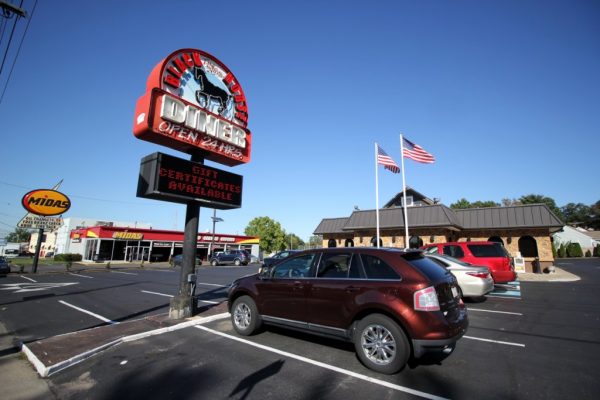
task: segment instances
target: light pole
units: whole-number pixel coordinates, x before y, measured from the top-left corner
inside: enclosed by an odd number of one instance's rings
[[[209,262],[213,251],[215,239],[215,227],[217,222],[221,222],[225,221],[221,218],[216,216],[216,209],[213,209],[213,215],[211,218],[213,222],[212,231],[212,235],[210,247],[208,252],[208,256]]]

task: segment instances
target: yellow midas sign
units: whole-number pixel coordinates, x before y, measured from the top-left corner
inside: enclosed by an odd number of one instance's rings
[[[38,189],[29,192],[22,197],[22,204],[27,211],[34,214],[44,216],[53,216],[62,214],[70,208],[71,204],[69,198],[62,193],[55,190],[47,189]]]

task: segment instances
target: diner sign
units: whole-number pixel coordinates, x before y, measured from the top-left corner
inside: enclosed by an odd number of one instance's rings
[[[245,94],[236,77],[223,63],[213,56],[200,50],[192,49],[182,49],[172,53],[155,66],[148,78],[145,93],[137,102],[134,120],[133,133],[138,138],[191,154],[201,153],[206,159],[230,166],[246,163],[250,161],[252,135],[247,127],[248,119],[248,108]]]

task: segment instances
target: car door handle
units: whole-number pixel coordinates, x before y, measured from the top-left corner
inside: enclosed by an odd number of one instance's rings
[[[346,287],[346,292],[350,293],[359,291],[361,289],[356,287],[351,286],[347,288]]]
[[[295,288],[300,289],[304,288],[304,284],[303,283],[299,281],[295,281],[293,285],[294,287]]]

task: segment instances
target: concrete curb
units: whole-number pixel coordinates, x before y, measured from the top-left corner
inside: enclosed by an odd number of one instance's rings
[[[201,318],[194,318],[176,325],[166,327],[122,337],[120,338],[84,352],[52,365],[46,366],[30,349],[26,344],[22,344],[21,351],[25,354],[40,376],[44,378],[87,359],[107,349],[122,343],[131,342],[148,337],[178,330],[193,326],[202,324],[229,317],[230,313],[223,313]],[[58,335],[61,336],[69,335],[71,334]]]

